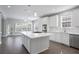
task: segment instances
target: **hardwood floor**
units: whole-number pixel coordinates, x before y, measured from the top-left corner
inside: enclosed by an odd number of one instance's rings
[[[2,38],[2,44],[0,46],[0,54],[29,54],[29,53],[24,47],[22,44],[22,40],[21,42],[22,38],[19,36],[15,37],[17,36],[15,36],[13,37]],[[58,43],[51,41],[50,40],[50,45],[49,49],[43,52],[39,53],[40,54],[78,54],[79,53],[79,49],[72,48]]]
[[[12,37],[2,38],[2,45],[0,45],[0,54],[28,54],[28,52],[22,45],[21,37],[14,37],[16,36]]]
[[[79,54],[79,49],[76,49],[62,44],[51,41],[50,40],[50,45],[49,49],[41,53],[44,54]]]

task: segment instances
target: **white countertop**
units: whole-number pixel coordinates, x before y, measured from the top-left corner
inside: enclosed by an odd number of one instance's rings
[[[74,34],[79,35],[79,32],[66,32],[69,34]]]
[[[73,34],[79,35],[79,32],[52,32],[55,33],[62,33]]]
[[[24,35],[27,36],[29,36],[27,37],[34,39],[32,38],[37,38],[41,37],[50,36],[52,34],[48,33],[34,33],[29,31],[25,32],[27,31],[20,32]]]
[[[73,31],[64,32],[60,31],[55,31],[50,33],[63,33],[72,34],[79,35],[79,32]]]

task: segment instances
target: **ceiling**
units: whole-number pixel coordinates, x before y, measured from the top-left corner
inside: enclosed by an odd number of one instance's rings
[[[5,5],[0,5],[0,9],[3,13],[5,15],[10,18],[23,19],[27,19],[29,17],[41,16],[46,14],[59,12],[64,10],[68,10],[67,9],[75,7],[77,5],[9,5],[11,6]]]

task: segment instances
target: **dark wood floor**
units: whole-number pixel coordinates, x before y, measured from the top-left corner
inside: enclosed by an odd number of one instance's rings
[[[21,42],[22,38],[19,36],[15,37],[17,36],[15,36],[13,37],[2,38],[2,44],[0,46],[0,54],[29,54],[27,50],[26,50],[22,44],[22,40]],[[50,41],[50,45],[49,49],[39,54],[78,54],[79,53],[79,49],[70,48],[70,47],[57,43],[53,42],[54,41]]]

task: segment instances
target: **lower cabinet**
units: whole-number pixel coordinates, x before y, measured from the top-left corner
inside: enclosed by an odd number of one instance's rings
[[[69,34],[67,33],[62,33],[61,36],[62,40],[61,38],[63,44],[65,44],[69,46],[70,45],[69,42]]]
[[[79,35],[73,34],[71,34],[70,37],[70,46],[77,48],[79,48]]]
[[[60,32],[54,32],[56,33],[52,33],[50,40],[60,43],[70,46],[69,41],[69,34],[68,33]]]

